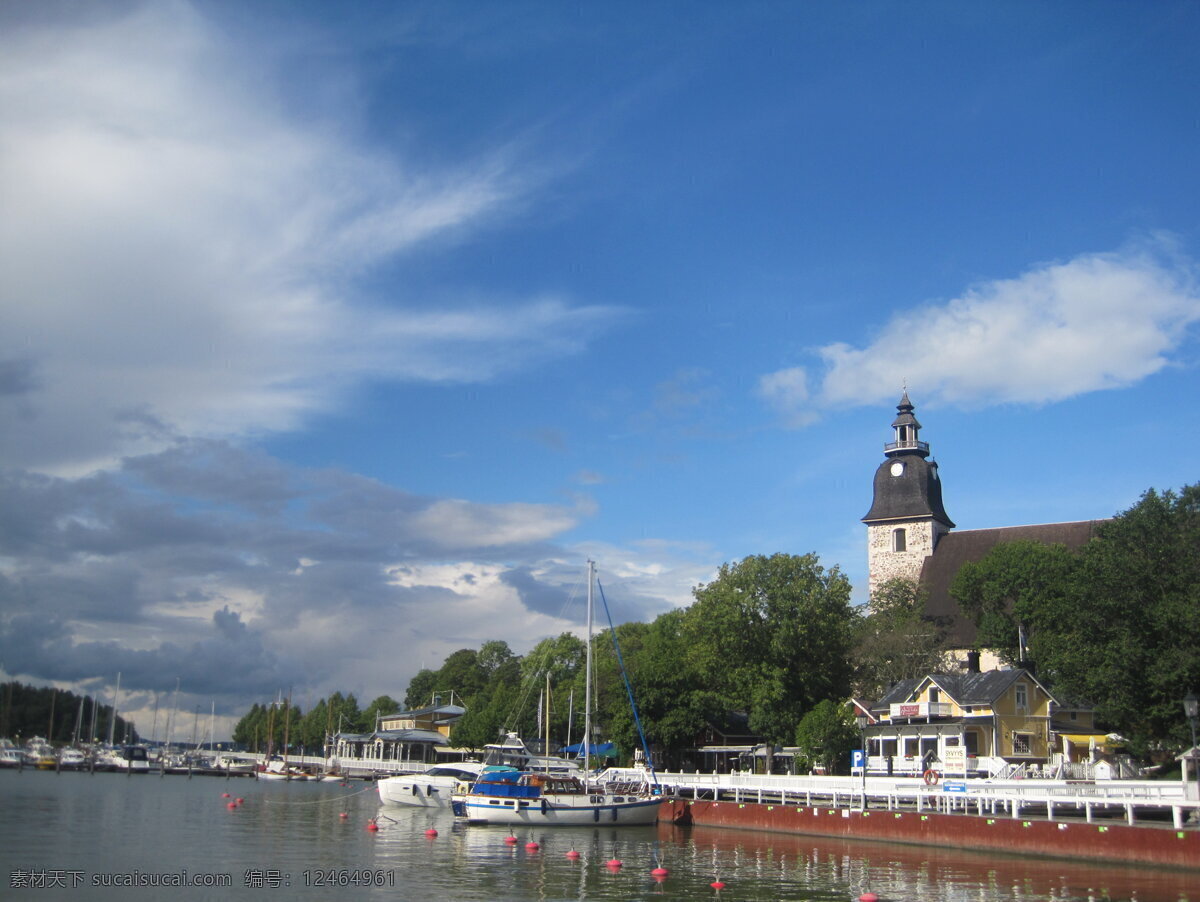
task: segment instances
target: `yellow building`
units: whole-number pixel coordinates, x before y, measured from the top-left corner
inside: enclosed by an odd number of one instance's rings
[[[998,773],[1011,764],[1043,765],[1058,751],[1053,713],[1058,701],[1032,674],[1022,668],[958,674],[930,674],[918,679],[901,681],[869,708],[874,723],[866,728],[869,772],[921,775],[933,764],[938,772],[947,776]],[[1077,720],[1078,733],[1088,732],[1091,720],[1085,725]],[[1078,717],[1084,709],[1073,709]]]

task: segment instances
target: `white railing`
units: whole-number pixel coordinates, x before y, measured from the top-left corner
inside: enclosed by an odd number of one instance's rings
[[[1200,816],[1200,803],[1188,800],[1181,781],[1125,781],[1078,782],[1048,779],[984,780],[943,776],[937,784],[927,785],[921,777],[871,776],[844,777],[771,775],[743,773],[722,774],[672,773],[656,774],[666,794],[689,799],[844,807],[907,808],[1020,816],[1036,810],[1051,820],[1068,815],[1084,817],[1090,822],[1094,814],[1120,808],[1131,825],[1135,822],[1135,811],[1155,810],[1170,813],[1174,824],[1179,828],[1188,816]]]
[[[890,704],[889,715],[892,720],[900,719],[934,717],[952,717],[952,705],[948,703],[934,702],[919,702],[917,703],[910,703]]]

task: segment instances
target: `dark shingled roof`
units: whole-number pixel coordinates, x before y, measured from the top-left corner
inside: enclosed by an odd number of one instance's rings
[[[1099,525],[1106,521],[1084,521],[952,532],[942,536],[933,554],[925,560],[920,577],[921,584],[927,591],[926,613],[949,623],[949,644],[955,648],[968,648],[974,644],[976,632],[974,623],[962,613],[956,600],[950,595],[949,588],[963,563],[980,561],[994,546],[1004,543],[1023,540],[1049,544],[1061,544],[1072,550],[1079,549],[1094,536]]]
[[[930,516],[951,528],[955,525],[944,510],[936,463],[925,460],[923,456],[915,453],[894,456],[887,459],[878,467],[874,480],[872,508],[861,520],[868,523],[898,519],[910,519]],[[900,477],[893,476],[889,470],[897,460],[903,464],[904,470]]]
[[[930,674],[925,677],[901,681],[895,684],[873,705],[872,709],[885,709],[892,704],[901,704],[911,700],[912,694],[928,679],[932,681],[961,706],[993,705],[1015,681],[1022,678],[1038,681],[1025,669],[1007,669],[963,674]]]

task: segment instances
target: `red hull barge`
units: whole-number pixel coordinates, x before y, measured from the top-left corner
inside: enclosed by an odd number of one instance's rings
[[[963,814],[924,813],[827,807],[809,807],[762,803],[673,799],[664,803],[659,818],[679,824],[899,843],[1038,856],[1200,869],[1200,833],[1194,828],[1179,830],[1164,826],[1086,823]]]

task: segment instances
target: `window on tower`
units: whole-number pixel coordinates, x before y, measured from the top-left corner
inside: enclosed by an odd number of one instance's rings
[[[893,552],[902,552],[906,551],[906,530],[902,528],[898,528],[893,531]]]

